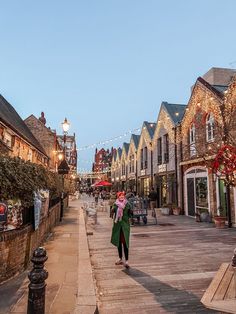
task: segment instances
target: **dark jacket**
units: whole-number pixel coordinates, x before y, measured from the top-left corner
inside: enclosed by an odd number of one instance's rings
[[[150,192],[148,197],[150,201],[156,201],[158,197],[158,196],[156,191],[152,191]]]

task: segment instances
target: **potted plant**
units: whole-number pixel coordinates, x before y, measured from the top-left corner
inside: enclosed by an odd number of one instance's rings
[[[172,207],[173,215],[180,215],[182,210],[181,207],[177,206],[176,204],[172,204]]]
[[[223,207],[221,206],[219,206],[215,215],[214,216],[214,220],[216,228],[225,228],[225,223],[227,219],[227,217],[225,215],[225,211]]]

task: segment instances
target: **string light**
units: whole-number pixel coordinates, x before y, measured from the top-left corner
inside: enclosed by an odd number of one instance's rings
[[[140,132],[142,130],[139,128],[135,128],[137,129],[130,130],[126,132],[125,133],[110,139],[102,141],[92,144],[81,147],[76,150],[78,151],[82,151],[93,148],[100,145],[105,145],[112,142],[116,141],[123,138],[132,133],[136,132]]]

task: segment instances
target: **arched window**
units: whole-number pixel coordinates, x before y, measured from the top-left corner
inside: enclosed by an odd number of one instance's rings
[[[214,139],[214,118],[212,114],[210,114],[207,116],[206,123],[206,140],[209,141],[213,141]]]
[[[190,156],[192,156],[196,155],[196,151],[195,138],[195,126],[193,123],[190,128],[189,135],[190,151]]]

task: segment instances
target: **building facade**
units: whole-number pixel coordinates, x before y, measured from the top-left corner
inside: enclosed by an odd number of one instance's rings
[[[127,171],[127,188],[134,192],[137,192],[138,177],[137,170],[137,153],[140,137],[139,135],[132,134],[131,137],[130,142],[127,159],[128,166]]]
[[[44,116],[43,111],[40,118],[37,118],[33,115],[31,115],[27,118],[24,121],[35,137],[44,149],[47,154],[49,157],[49,170],[56,172],[57,172],[58,166],[60,162],[59,158],[62,151],[62,147],[60,146],[58,141],[57,138],[56,131],[52,130],[51,129],[51,128],[46,126],[46,120]]]
[[[123,143],[122,151],[121,156],[121,188],[122,190],[126,190],[127,189],[128,173],[128,157],[129,145],[131,145],[127,143]]]
[[[152,142],[155,131],[156,125],[156,123],[152,123],[150,122],[144,121],[142,128],[138,147],[137,152],[137,165],[138,187],[138,194],[141,196],[148,196],[150,190],[153,185],[153,151]]]
[[[28,161],[48,167],[49,162],[49,158],[46,152],[42,146],[29,129],[22,119],[18,114],[10,103],[1,95],[0,96],[0,153],[7,155],[11,157],[18,157],[26,161]]]
[[[208,72],[205,78],[210,77],[211,84],[201,77],[198,78],[193,88],[183,120],[181,124],[182,144],[182,149],[183,159],[180,165],[183,170],[183,176],[184,206],[186,215],[191,216],[205,212],[211,213],[212,215],[216,214],[218,208],[223,207],[226,216],[226,189],[223,177],[219,177],[212,173],[211,166],[217,152],[222,145],[229,140],[230,133],[233,132],[230,136],[235,137],[235,125],[228,125],[229,131],[225,137],[223,125],[224,120],[227,119],[227,111],[231,103],[235,103],[235,79],[231,82],[234,72],[226,70],[221,82],[217,76],[217,81],[214,83],[214,76],[217,72],[215,68],[212,74]],[[231,188],[231,215],[234,224],[235,222],[235,188]],[[235,115],[231,121],[236,121]],[[228,85],[219,85],[220,82]],[[227,108],[223,113],[222,108]],[[232,96],[228,100],[228,94]]]
[[[162,102],[160,109],[155,132],[153,138],[153,161],[154,183],[155,188],[158,194],[158,206],[163,207],[167,204],[172,204],[179,205],[178,189],[181,181],[178,169],[181,157],[177,148],[177,138],[178,126],[182,119],[186,106],[181,104],[171,104],[166,102]]]
[[[70,169],[70,174],[72,175],[76,175],[77,173],[77,152],[76,139],[75,134],[73,135],[57,135],[57,140],[59,144],[59,146],[63,148],[63,152],[65,152],[65,155],[67,163]]]

